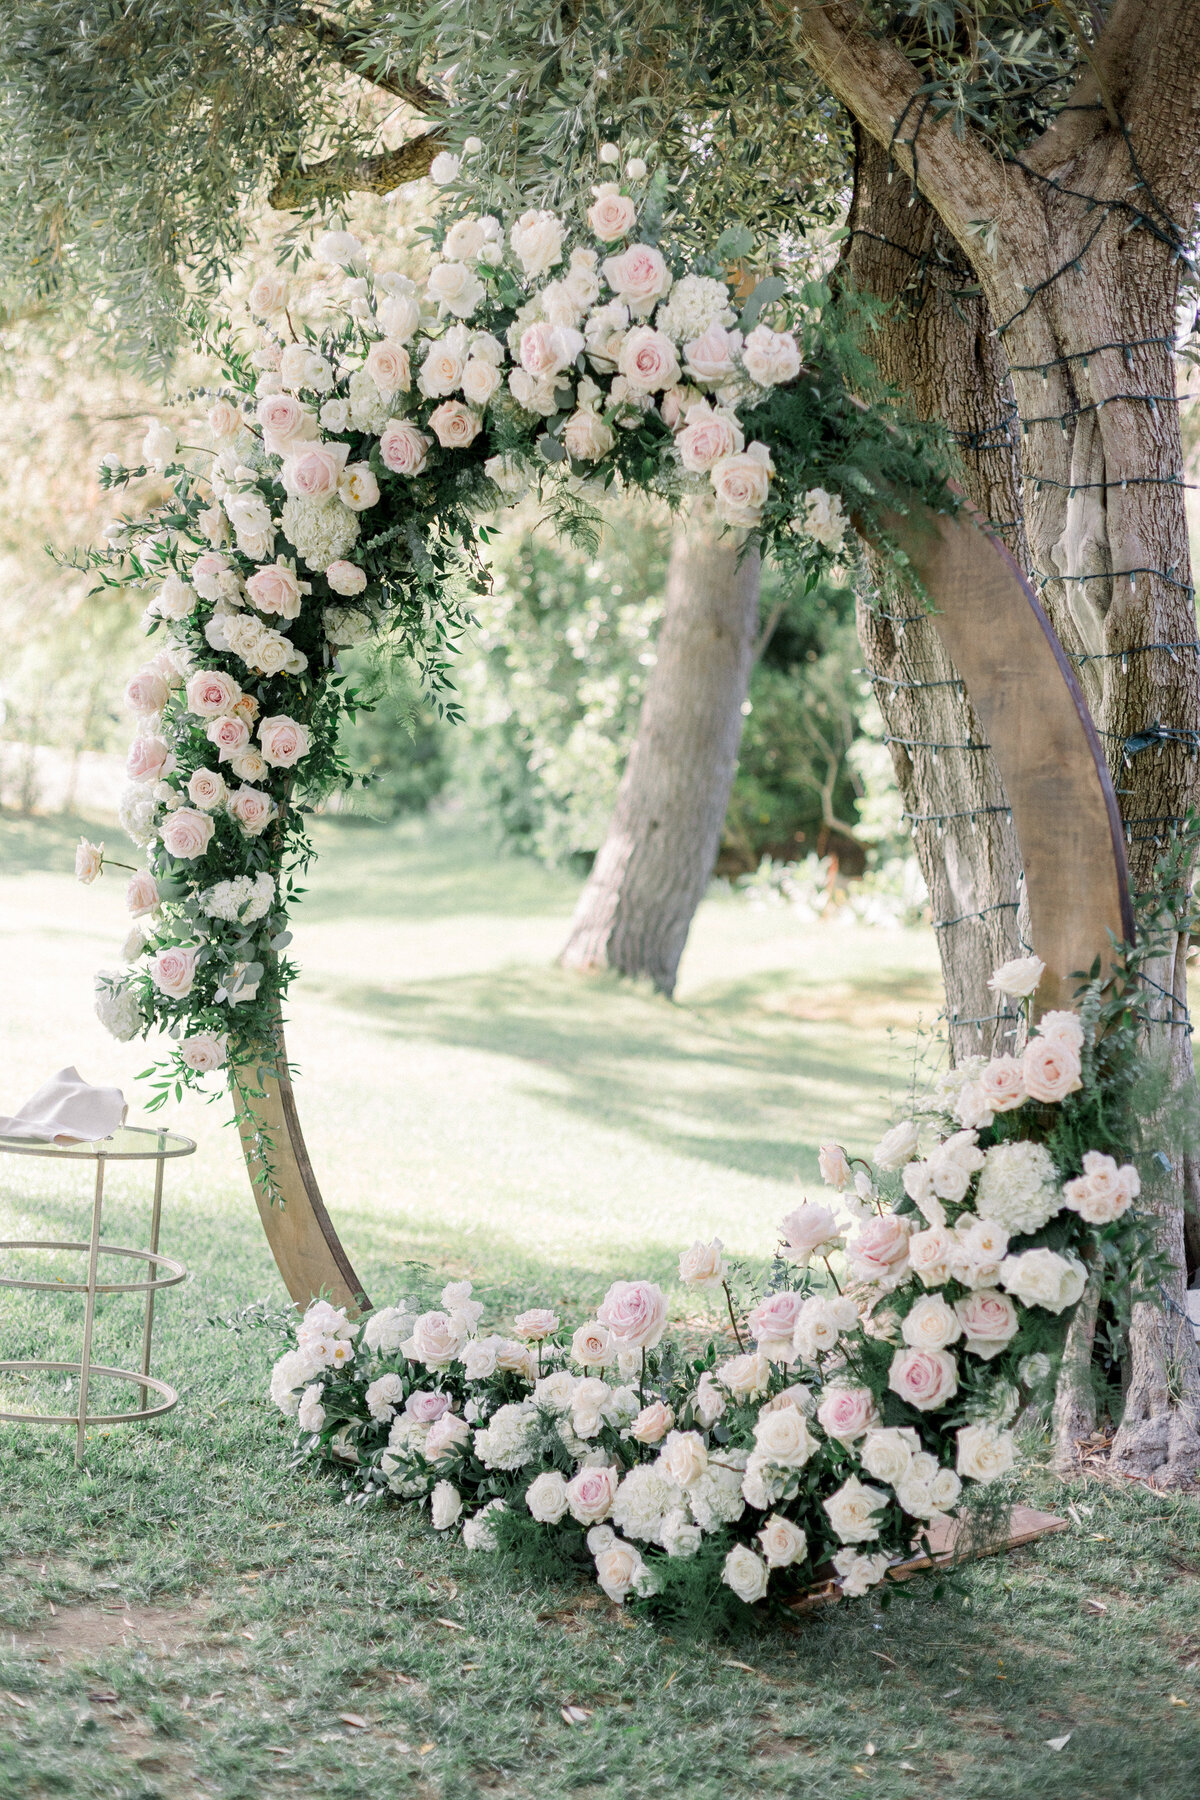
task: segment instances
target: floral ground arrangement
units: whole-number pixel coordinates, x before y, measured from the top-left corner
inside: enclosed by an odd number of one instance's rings
[[[1137,1078],[1137,999],[1092,986],[1079,1010],[1043,1014],[1021,1055],[981,1060],[945,1076],[922,1110],[888,1131],[867,1165],[831,1144],[821,1152],[824,1177],[841,1195],[841,1210],[805,1202],[784,1220],[768,1281],[741,1307],[720,1240],[695,1244],[680,1257],[680,1280],[719,1297],[739,1352],[722,1338],[691,1354],[668,1338],[666,1297],[649,1280],[615,1281],[593,1318],[571,1329],[545,1307],[521,1312],[509,1337],[485,1331],[470,1281],[447,1285],[438,1308],[403,1302],[355,1322],[324,1301],[312,1305],[272,1376],[272,1398],[299,1425],[298,1454],[331,1462],[360,1497],[428,1504],[436,1531],[459,1530],[470,1551],[517,1551],[555,1566],[590,1561],[608,1598],[682,1614],[791,1597],[832,1571],[847,1598],[878,1588],[920,1535],[1014,1465],[1013,1421],[1023,1405],[1050,1397],[1067,1326],[1090,1277],[1146,1280],[1154,1244],[1135,1164],[1117,1161]],[[996,989],[1027,998],[1043,970],[1035,956],[997,970]]]
[[[849,508],[870,519],[905,493],[951,508],[934,431],[904,422],[858,345],[862,332],[820,283],[789,283],[744,232],[723,235],[699,260],[673,240],[667,173],[605,145],[595,188],[564,216],[529,207],[499,179],[439,156],[432,172],[445,191],[439,222],[419,249],[368,252],[348,231],[328,231],[250,289],[200,344],[224,374],[219,386],[190,397],[201,417],[149,428],[138,468],[108,456],[101,477],[115,491],[151,473],[170,485],[170,498],[147,515],[115,518],[93,563],[104,584],[145,588],[153,655],[129,680],[124,699],[136,721],[121,821],[145,859],[135,868],[84,842],[77,873],[91,882],[107,861],[129,869],[127,968],[98,976],[98,1012],[120,1039],[161,1029],[169,1043],[158,1065],[159,1099],[222,1069],[247,1082],[273,1056],[279,1005],[294,971],[286,956],[293,874],[310,856],[304,813],[350,777],[337,749],[339,724],[358,702],[337,662],[343,647],[387,640],[412,654],[439,695],[452,642],[469,615],[469,594],[487,580],[480,552],[497,509],[532,493],[555,529],[587,532],[604,491],[647,492],[675,506],[701,499],[733,533],[752,534],[802,581],[850,551]]]

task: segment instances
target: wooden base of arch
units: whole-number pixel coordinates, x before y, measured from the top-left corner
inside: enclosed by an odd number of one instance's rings
[[[1112,943],[1132,940],[1133,920],[1118,807],[1098,738],[1073,671],[1038,600],[1006,549],[966,508],[953,518],[917,506],[886,521],[891,543],[906,551],[933,604],[935,624],[980,717],[1004,781],[1024,866],[1033,944],[1047,967],[1037,998],[1042,1009],[1072,1004],[1076,972],[1088,970],[1098,955],[1105,964]],[[243,1096],[242,1143],[252,1181],[266,1134],[277,1199],[273,1204],[261,1184],[254,1187],[265,1232],[289,1293],[301,1307],[320,1294],[356,1312],[370,1303],[325,1207],[303,1139],[290,1080],[283,1074],[266,1082],[262,1098]],[[286,1070],[283,1028],[279,1027],[279,1069]]]

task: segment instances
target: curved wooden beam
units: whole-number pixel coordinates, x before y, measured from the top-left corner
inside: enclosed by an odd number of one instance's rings
[[[1006,790],[1024,868],[1033,948],[1047,966],[1035,1000],[1038,1011],[1074,1005],[1077,972],[1089,970],[1098,954],[1107,967],[1112,941],[1132,942],[1135,930],[1119,808],[1099,739],[1075,674],[1041,604],[1010,553],[968,507],[951,517],[921,507],[886,518],[888,536],[905,552],[934,605],[933,622],[982,722]]]
[[[1008,797],[1024,864],[1034,946],[1047,966],[1036,1000],[1041,1009],[1073,1004],[1076,973],[1107,959],[1112,939],[1131,941],[1134,928],[1119,811],[1097,735],[1072,669],[1037,598],[1006,549],[967,508],[952,518],[919,507],[885,521],[891,543],[905,550],[935,607],[934,621],[988,734]],[[275,1075],[264,1080],[261,1096],[237,1092],[239,1130],[264,1229],[289,1293],[301,1307],[321,1294],[355,1313],[369,1307],[369,1301],[324,1205],[299,1124],[280,1021],[277,1029]],[[266,1157],[278,1199],[257,1179]]]

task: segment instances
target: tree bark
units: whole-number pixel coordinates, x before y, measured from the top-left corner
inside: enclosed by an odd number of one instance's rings
[[[578,905],[560,962],[575,970],[611,969],[627,976],[648,976],[660,992],[671,996],[691,921],[713,871],[735,769],[758,620],[759,557],[696,508],[676,529],[667,579],[665,610],[635,742],[623,777],[610,826]]]
[[[796,13],[797,37],[809,62],[933,208],[978,279],[1012,376],[1024,441],[1025,515],[1033,573],[1054,626],[1079,668],[1120,794],[1135,891],[1153,889],[1156,863],[1196,798],[1194,750],[1200,725],[1200,664],[1184,512],[1173,347],[1179,270],[1200,180],[1194,148],[1200,124],[1200,10],[1186,0],[1117,0],[1067,110],[1022,156],[1002,162],[978,134],[921,104],[921,74],[851,0],[828,0]],[[1163,1247],[1175,1260],[1175,1278],[1134,1308],[1130,1385],[1114,1451],[1116,1466],[1169,1483],[1190,1479],[1200,1465],[1200,1370],[1184,1311],[1183,1164],[1154,1198]],[[1195,1080],[1186,1013],[1183,936],[1149,973],[1176,1082]],[[1154,750],[1139,752],[1130,740],[1149,732]]]
[[[941,957],[952,1060],[1011,1049],[1021,1025],[1019,1014],[987,990],[987,979],[998,964],[1020,953],[1021,862],[1001,780],[978,720],[930,617],[911,597],[890,605],[881,595],[884,561],[872,552],[873,592],[859,592],[857,628],[885,726],[898,785],[913,829],[914,847],[928,888]],[[907,394],[922,418],[944,420],[957,437],[968,498],[1028,568],[1019,490],[1020,456],[1013,425],[1016,409],[1006,365],[994,342],[990,313],[983,298],[962,292],[975,284],[948,234],[924,199],[910,200],[909,183],[894,177],[888,152],[857,128],[855,180],[848,246],[841,268],[854,287],[888,303],[871,341],[883,377]]]

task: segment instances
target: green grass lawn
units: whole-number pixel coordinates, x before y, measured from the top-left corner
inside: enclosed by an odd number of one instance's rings
[[[966,1572],[937,1600],[924,1583],[883,1612],[871,1601],[790,1625],[753,1623],[736,1642],[685,1642],[609,1607],[595,1589],[548,1584],[441,1541],[398,1508],[347,1506],[335,1482],[288,1468],[290,1433],[263,1395],[285,1298],[257,1223],[223,1104],[188,1103],[171,1120],[199,1140],[199,1155],[169,1169],[163,1246],[194,1273],[160,1302],[155,1370],[181,1390],[180,1408],[156,1425],[93,1433],[86,1471],[75,1472],[67,1430],[0,1426],[0,1797],[356,1800],[379,1793],[457,1800],[486,1795],[774,1800],[776,1796],[1192,1800],[1200,1740],[1200,1504],[1087,1481],[1060,1488],[1032,1460],[1020,1493],[1069,1517],[1070,1531]],[[496,1321],[532,1298],[583,1311],[619,1273],[670,1278],[679,1244],[717,1232],[738,1256],[765,1257],[780,1213],[818,1187],[815,1146],[828,1135],[868,1149],[907,1076],[915,1027],[937,1013],[936,954],[929,934],[814,927],[719,896],[700,910],[676,1005],[605,980],[581,981],[553,969],[576,884],[490,850],[475,830],[448,823],[390,831],[329,821],[296,934],[303,974],[290,1013],[302,1116],[330,1207],[376,1300],[405,1289],[407,1262],[473,1280]],[[146,1047],[113,1045],[90,1014],[91,969],[115,962],[123,912],[117,880],[85,891],[70,879],[73,827],[0,819],[0,1109],[12,1106],[66,1061],[136,1098]],[[0,1162],[2,1235],[80,1236],[86,1227],[85,1179],[43,1162]],[[72,1356],[80,1303],[0,1290],[0,1358]],[[108,1241],[140,1241],[146,1190],[128,1174],[112,1177]],[[103,1303],[97,1355],[134,1356],[135,1303],[115,1295]],[[223,1322],[257,1301],[263,1322],[234,1331]]]

